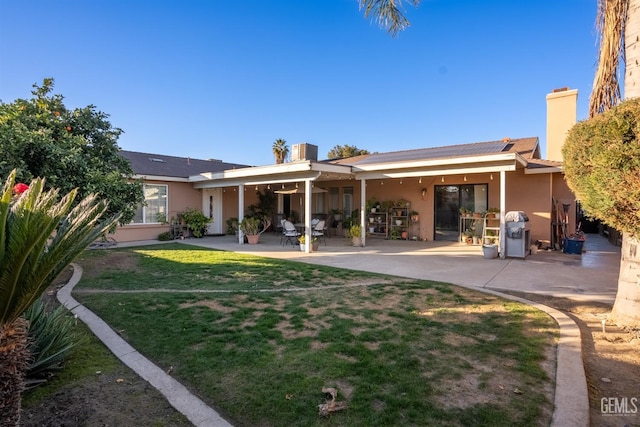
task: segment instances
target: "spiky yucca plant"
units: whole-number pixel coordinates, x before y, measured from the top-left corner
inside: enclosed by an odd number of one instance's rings
[[[9,175],[0,194],[0,412],[4,426],[18,425],[20,418],[21,395],[24,388],[24,376],[29,358],[27,337],[28,332],[27,323],[22,315],[71,261],[91,243],[106,232],[117,221],[118,215],[101,221],[106,209],[106,203],[91,195],[82,200],[75,208],[71,208],[77,192],[74,190],[60,198],[57,189],[44,191],[44,180],[39,178],[32,181],[27,190],[14,196],[16,170]]]

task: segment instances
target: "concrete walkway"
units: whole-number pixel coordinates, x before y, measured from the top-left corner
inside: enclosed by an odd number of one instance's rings
[[[588,235],[585,245],[586,252],[581,255],[562,254],[556,251],[541,251],[522,259],[484,259],[480,247],[447,242],[391,241],[368,239],[366,248],[351,248],[348,240],[336,237],[327,239],[327,245],[321,245],[319,251],[309,254],[301,252],[298,247],[280,245],[278,236],[263,234],[259,245],[241,245],[231,236],[208,237],[178,242],[216,249],[247,253],[260,256],[416,278],[447,282],[530,304],[551,315],[560,325],[557,359],[556,385],[552,426],[589,426],[589,408],[587,387],[582,358],[580,332],[575,322],[558,310],[501,292],[514,291],[537,293],[578,300],[603,302],[612,304],[615,298],[621,249],[610,245],[602,236]],[[164,372],[138,353],[109,328],[102,320],[72,299],[70,292],[80,276],[59,291],[58,299],[86,322],[94,333],[126,364],[163,393],[172,405],[197,426],[229,426],[223,418]],[[121,244],[117,247],[137,246],[160,243],[157,241]]]

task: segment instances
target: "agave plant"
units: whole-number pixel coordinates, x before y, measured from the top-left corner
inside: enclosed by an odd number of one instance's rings
[[[60,198],[58,189],[44,190],[44,179],[35,179],[29,186],[15,183],[16,170],[9,175],[0,194],[0,409],[4,425],[18,425],[20,418],[21,395],[24,388],[24,378],[29,359],[28,324],[22,315],[54,280],[64,268],[92,242],[105,233],[118,219],[118,215],[102,220],[107,204],[91,194],[71,208],[78,191],[74,190]]]

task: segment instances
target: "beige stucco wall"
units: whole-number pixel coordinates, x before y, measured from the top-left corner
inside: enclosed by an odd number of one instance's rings
[[[148,180],[147,183],[152,184],[168,185],[167,193],[168,195],[168,211],[167,220],[176,215],[187,208],[191,208],[201,210],[202,206],[201,191],[194,189],[192,183],[178,182],[165,182]],[[169,225],[155,224],[130,224],[116,228],[116,232],[112,237],[119,242],[124,242],[144,240],[154,240],[158,238],[158,235],[170,229]]]

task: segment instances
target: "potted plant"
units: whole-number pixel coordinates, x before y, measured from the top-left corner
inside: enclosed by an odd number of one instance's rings
[[[490,218],[492,216],[497,219],[501,218],[500,217],[500,209],[498,208],[488,208],[486,212],[486,216]]]
[[[410,214],[411,222],[415,222],[414,223],[419,221],[419,212],[413,210],[408,214]]]
[[[463,207],[462,206],[459,210],[461,218],[462,217],[467,217],[470,213],[470,211]]]
[[[371,197],[371,198],[367,200],[365,205],[366,211],[368,211],[372,213],[375,213],[377,210],[378,203],[376,198],[375,197]]]
[[[319,248],[319,242],[317,238],[313,237],[311,240],[311,247],[312,251],[317,251]],[[300,245],[300,249],[301,251],[305,251],[306,236],[305,235],[301,235],[298,239]]]
[[[271,219],[265,216],[261,219],[254,217],[245,217],[240,224],[240,229],[247,238],[249,244],[258,244],[260,234],[267,230],[271,224]]]
[[[360,225],[354,224],[349,229],[349,235],[351,238],[353,247],[354,246],[362,246],[362,229]]]
[[[187,209],[177,214],[179,222],[187,226],[192,236],[198,238],[202,237],[206,231],[207,225],[212,219],[208,217],[201,212],[195,209],[187,208]]]

